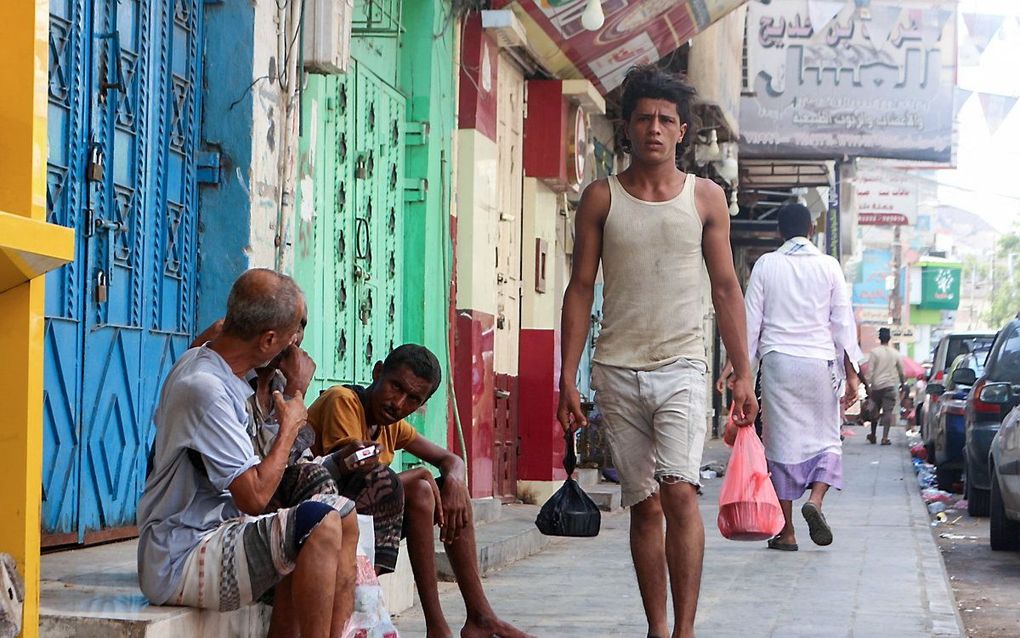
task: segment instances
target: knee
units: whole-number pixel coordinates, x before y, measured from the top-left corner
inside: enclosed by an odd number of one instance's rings
[[[659,494],[657,493],[651,495],[647,498],[631,507],[632,515],[632,525],[639,527],[650,526],[659,526],[661,523],[663,512]]]
[[[334,510],[326,514],[322,519],[310,532],[302,547],[302,551],[322,552],[327,555],[336,555],[339,551],[347,530],[348,519],[354,519],[354,538],[357,539],[357,525],[356,518],[352,516],[342,517]]]
[[[351,542],[356,544],[360,534],[359,526],[357,516],[353,510],[348,515],[341,517],[341,525],[342,537],[344,544]]]
[[[408,482],[404,484],[404,495],[405,509],[409,512],[426,512],[430,515],[434,512],[436,504],[434,494],[431,485],[427,479],[419,479]]]
[[[683,480],[679,477],[671,476],[663,476],[660,480],[660,489],[662,504],[662,510],[667,517],[674,515],[688,515],[692,509],[697,512],[698,506],[697,486]]]

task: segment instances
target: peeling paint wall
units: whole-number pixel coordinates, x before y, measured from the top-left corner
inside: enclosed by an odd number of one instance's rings
[[[275,0],[262,0],[247,3],[206,4],[206,46],[203,127],[204,148],[220,151],[221,183],[201,186],[199,218],[199,292],[198,325],[200,329],[222,315],[229,287],[240,273],[251,267],[273,267],[289,273],[293,267],[293,231],[296,145],[299,122],[297,65],[299,41],[294,38],[302,3],[289,2],[279,6]]]

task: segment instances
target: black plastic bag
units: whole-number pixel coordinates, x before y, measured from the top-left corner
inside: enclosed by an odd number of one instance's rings
[[[583,537],[594,537],[600,532],[601,513],[598,507],[571,476],[577,463],[573,437],[569,433],[566,437],[566,451],[564,456],[563,465],[567,473],[567,478],[563,486],[553,494],[542,507],[536,519],[536,525],[542,534],[552,536]]]

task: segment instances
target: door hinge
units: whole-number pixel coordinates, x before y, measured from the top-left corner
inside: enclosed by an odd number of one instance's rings
[[[427,121],[407,121],[405,127],[405,145],[410,146],[421,146],[427,144],[430,132],[430,123]]]
[[[221,172],[220,155],[219,151],[201,151],[196,154],[196,179],[199,184],[206,184],[219,185],[221,178]]]
[[[417,178],[413,179],[404,179],[404,202],[425,202],[429,185],[427,179],[423,178]]]

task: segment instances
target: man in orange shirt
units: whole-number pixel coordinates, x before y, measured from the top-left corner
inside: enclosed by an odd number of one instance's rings
[[[440,606],[434,552],[433,524],[441,526],[440,535],[466,605],[467,618],[460,635],[465,638],[524,638],[528,635],[496,617],[482,588],[476,557],[475,533],[463,459],[420,436],[405,418],[423,406],[441,384],[441,368],[435,355],[421,345],[404,344],[374,365],[373,383],[366,388],[358,386],[335,386],[323,392],[308,410],[308,421],[318,436],[312,453],[327,457],[323,463],[337,481],[340,492],[355,500],[360,512],[364,503],[376,511],[402,506],[404,511],[401,533],[407,536],[409,557],[427,625],[428,638],[447,638],[453,635]],[[440,478],[435,480],[426,468],[415,468],[398,474],[400,488],[383,493],[375,486],[386,483],[375,478],[380,471],[388,472],[396,450],[404,449],[440,470]],[[379,454],[360,461],[347,461],[356,451],[375,445]],[[359,480],[366,484],[361,494],[353,495],[352,485]]]

